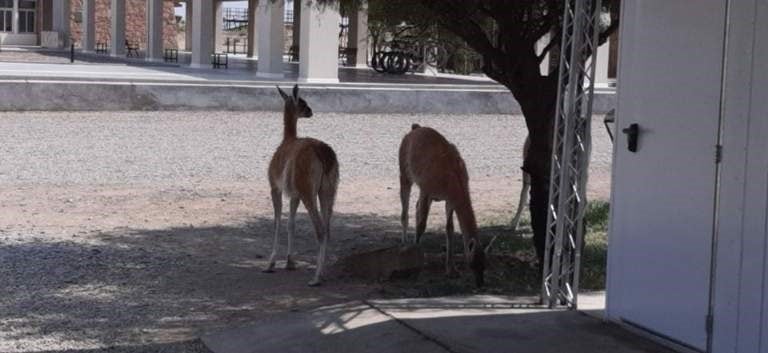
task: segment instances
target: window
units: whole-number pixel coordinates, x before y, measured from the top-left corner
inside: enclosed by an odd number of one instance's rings
[[[35,10],[36,6],[36,0],[19,0],[19,33],[35,33],[35,18],[36,14]]]
[[[0,32],[12,32],[13,28],[13,0],[0,0]]]
[[[12,32],[13,28],[12,29],[13,23],[13,8],[0,8],[0,32]]]
[[[34,10],[36,7],[36,0],[19,0],[19,8],[22,9],[30,9]]]
[[[35,33],[35,11],[19,11],[19,33]]]

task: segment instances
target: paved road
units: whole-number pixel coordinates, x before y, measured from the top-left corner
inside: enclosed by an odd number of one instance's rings
[[[31,113],[0,113],[0,175],[0,184],[19,183],[76,184],[192,183],[202,181],[263,181],[266,166],[282,132],[281,114],[269,112],[135,112],[105,113],[29,112]],[[299,134],[319,138],[329,143],[339,154],[342,178],[391,178],[397,176],[397,149],[401,138],[414,122],[437,128],[458,145],[473,177],[511,176],[518,175],[521,162],[520,150],[526,134],[522,117],[501,115],[472,116],[440,115],[372,115],[316,114],[314,118],[300,121]],[[592,171],[593,179],[606,179],[609,174],[611,146],[601,125],[595,124]]]

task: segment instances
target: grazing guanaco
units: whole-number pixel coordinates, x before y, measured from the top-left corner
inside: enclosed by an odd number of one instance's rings
[[[284,130],[283,139],[273,156],[268,169],[268,174],[274,211],[274,226],[275,230],[273,248],[268,265],[264,272],[273,272],[276,259],[282,211],[282,196],[286,195],[290,200],[286,270],[295,270],[295,263],[292,257],[292,241],[295,230],[295,216],[300,200],[307,210],[314,227],[319,246],[316,271],[313,279],[309,283],[310,287],[321,284],[328,240],[330,236],[330,226],[339,178],[339,167],[336,155],[332,148],[323,142],[315,139],[297,137],[297,119],[302,118],[310,118],[313,112],[304,99],[300,98],[298,85],[294,85],[292,95],[286,94],[282,89],[277,88],[284,101]]]
[[[523,183],[516,212],[512,220],[512,227],[513,231],[517,230],[520,222],[522,213],[527,204],[528,200],[528,193],[530,188],[531,180],[531,176],[526,172],[522,170],[523,176]],[[529,152],[530,146],[530,137],[526,137],[523,148],[523,160],[526,159]]]
[[[523,183],[520,194],[517,208],[511,222],[512,234],[516,233],[521,221],[521,215],[528,203],[528,199],[531,182],[531,176],[523,170],[522,173],[523,174],[522,183]],[[527,135],[523,148],[523,161],[527,158],[530,148],[530,137]],[[493,245],[500,234],[497,234],[488,242],[485,249],[486,253],[490,252]]]
[[[455,211],[463,235],[464,253],[467,263],[474,273],[477,287],[484,285],[485,253],[478,237],[478,229],[471,201],[466,166],[456,147],[450,143],[438,132],[434,129],[413,124],[412,129],[403,139],[399,151],[400,183],[400,194],[402,205],[401,221],[403,242],[407,242],[408,211],[411,188],[414,183],[419,186],[420,192],[416,208],[416,233],[415,242],[419,243],[426,226],[428,214],[432,201],[445,201],[446,222],[446,275],[454,278],[457,274],[453,261],[452,241],[453,237],[453,215]]]

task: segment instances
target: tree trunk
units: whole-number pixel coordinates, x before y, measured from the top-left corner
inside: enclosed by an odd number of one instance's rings
[[[531,182],[529,208],[531,215],[531,223],[534,235],[533,239],[539,264],[543,265],[547,226],[547,217],[549,197],[550,167],[552,156],[554,121],[556,109],[558,75],[556,71],[547,76],[542,76],[539,72],[539,62],[533,50],[533,42],[529,46],[524,45],[520,48],[530,48],[530,50],[519,49],[515,52],[528,54],[517,56],[517,65],[507,65],[516,69],[495,70],[496,67],[504,67],[503,63],[493,63],[492,57],[488,57],[484,69],[487,75],[508,88],[520,106],[527,126],[530,146],[522,169],[531,176]]]
[[[554,127],[554,117],[556,110],[557,88],[557,75],[543,76],[539,76],[528,80],[522,85],[527,88],[522,92],[518,92],[514,95],[522,109],[528,129],[530,141],[530,148],[527,156],[523,164],[523,170],[531,176],[531,183],[529,208],[531,215],[531,223],[533,230],[533,239],[539,264],[543,265],[544,252],[547,229],[547,220],[549,197],[550,172],[552,154]]]

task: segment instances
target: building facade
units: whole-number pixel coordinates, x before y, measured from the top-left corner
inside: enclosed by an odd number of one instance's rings
[[[7,45],[43,45],[44,32],[50,32],[54,30],[54,8],[59,0],[0,0],[0,44]],[[125,39],[137,43],[144,48],[147,42],[146,19],[146,0],[125,0]],[[105,43],[110,42],[111,0],[95,0],[95,34],[96,42]],[[165,47],[176,47],[176,39],[178,28],[174,12],[175,2],[170,0],[163,3],[163,39]],[[83,0],[70,0],[69,5],[69,38],[64,42],[73,42],[79,47],[82,39],[82,14]]]
[[[41,0],[0,0],[0,44],[23,45],[34,45],[38,44],[39,37],[38,35],[41,29],[40,22],[42,13],[40,4]]]
[[[125,31],[125,36],[128,41],[139,44],[142,48],[146,47],[147,37],[146,0],[126,0]],[[97,43],[110,43],[110,0],[95,0],[95,35]],[[165,1],[163,5],[163,35],[164,47],[176,48],[177,44],[178,25],[175,16],[175,6],[173,1]],[[76,45],[82,42],[82,0],[70,0],[71,11],[70,32]]]

